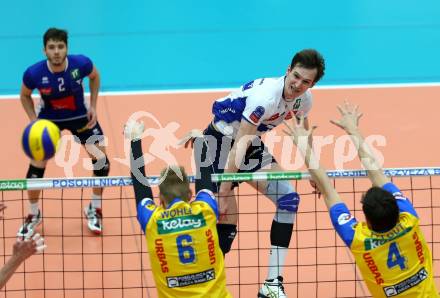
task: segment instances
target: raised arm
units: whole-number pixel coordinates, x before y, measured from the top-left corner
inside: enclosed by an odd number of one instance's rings
[[[124,129],[125,137],[130,140],[131,151],[130,158],[130,172],[133,183],[133,187],[135,195],[136,203],[136,207],[145,198],[153,198],[152,190],[145,175],[145,168],[142,149],[141,136],[144,129],[143,125],[141,123],[133,121],[128,121]]]
[[[209,151],[208,145],[203,135],[199,135],[201,136],[195,137],[194,144],[194,153],[196,166],[196,170],[195,189],[197,194],[200,190],[207,189],[214,193],[218,192],[216,185],[212,183],[211,173],[213,173],[212,164],[208,162],[206,166],[202,164],[205,163],[206,165],[206,160],[210,156],[208,151]]]
[[[324,197],[327,208],[330,209],[334,205],[342,201],[339,195],[336,191],[326,173],[325,169],[320,165],[319,161],[315,156],[311,147],[310,137],[312,137],[312,133],[315,128],[307,129],[304,126],[304,119],[301,115],[299,122],[293,120],[291,125],[285,122],[284,123],[287,128],[284,132],[291,136],[292,139],[300,152],[304,157],[305,162],[313,179],[321,193]]]
[[[358,155],[362,163],[368,174],[368,176],[374,186],[381,187],[391,180],[387,177],[386,177],[376,157],[372,154],[370,149],[359,129],[358,124],[362,114],[358,110],[358,106],[354,106],[346,101],[342,106],[337,106],[342,116],[341,119],[335,121],[331,120],[330,122],[344,130],[350,136],[358,151]]]
[[[34,235],[32,239],[18,239],[14,245],[12,255],[10,258],[0,270],[0,289],[4,287],[4,286],[18,268],[25,260],[31,256],[36,253],[40,253],[47,247],[44,243],[44,239],[38,233]]]

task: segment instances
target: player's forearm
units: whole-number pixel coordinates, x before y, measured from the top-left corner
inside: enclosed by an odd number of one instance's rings
[[[93,79],[89,79],[90,98],[90,105],[96,110],[98,95],[100,87],[100,76],[98,72]]]
[[[212,165],[203,166],[201,161],[199,157],[202,156],[203,148],[206,144],[206,150],[209,152],[208,146],[203,137],[199,137],[195,139],[194,146],[194,152],[197,172],[195,182],[195,187],[196,193],[203,189],[207,189],[215,193],[219,192],[217,189],[213,189],[214,187],[212,181],[211,175],[213,171]]]
[[[305,139],[300,139],[297,145],[297,147],[300,151],[304,157],[304,160],[312,179],[316,184],[319,190],[324,197],[327,208],[329,209],[335,204],[341,202],[341,200],[338,194],[334,188],[324,169],[322,168],[311,147],[309,140]]]
[[[234,145],[228,155],[228,157],[226,165],[224,171],[226,173],[235,173],[238,171],[239,167],[239,165],[237,165],[237,148],[235,144]],[[244,156],[240,157],[239,157],[241,161]]]
[[[145,168],[142,149],[141,140],[132,140],[131,143],[131,149],[132,155],[130,158],[130,166],[131,170],[130,172],[133,184],[134,194],[135,192],[136,207],[142,199],[147,198],[153,198],[152,190],[148,183],[147,179],[145,175]],[[140,180],[144,180],[143,184]]]
[[[309,171],[311,175],[313,180],[316,184],[320,192],[323,196],[327,207],[329,209],[334,205],[342,201],[339,196],[332,184],[326,173],[322,168],[317,168],[319,169],[309,169]]]
[[[361,133],[358,129],[350,129],[348,132],[352,139],[358,149],[358,155],[362,164],[367,171],[368,176],[374,186],[381,187],[390,180],[384,175],[383,171],[376,158],[371,152]]]
[[[6,283],[17,269],[24,260],[25,259],[23,259],[17,256],[13,255],[11,257],[3,267],[0,271],[0,288],[3,288]]]
[[[31,96],[25,95],[20,95],[20,100],[25,111],[31,122],[37,118],[34,108],[34,104]]]

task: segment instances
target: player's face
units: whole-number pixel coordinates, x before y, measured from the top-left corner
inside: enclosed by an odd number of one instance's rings
[[[52,66],[61,66],[64,64],[67,54],[67,45],[62,41],[57,41],[50,39],[48,41],[44,50],[47,58],[49,62]]]
[[[295,65],[291,70],[290,66],[288,70],[287,70],[284,87],[284,98],[292,100],[300,96],[309,88],[313,87],[315,78],[317,74],[317,69],[308,69],[303,67],[299,65]]]

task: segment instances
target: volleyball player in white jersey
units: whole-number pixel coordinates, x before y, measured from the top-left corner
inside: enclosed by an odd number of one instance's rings
[[[224,173],[267,171],[283,171],[260,139],[261,135],[279,125],[283,120],[305,115],[305,126],[309,127],[307,116],[312,106],[312,95],[309,89],[313,87],[321,78],[324,74],[325,66],[323,57],[314,49],[305,49],[295,54],[284,77],[257,79],[244,85],[240,89],[214,102],[213,109],[214,119],[204,132],[210,148],[206,157],[206,149],[200,160],[208,166],[213,166],[215,173]],[[255,188],[273,201],[277,208],[271,227],[271,249],[269,259],[269,268],[267,278],[259,292],[257,297],[286,297],[283,286],[282,272],[292,233],[294,219],[299,203],[299,197],[291,184],[287,181],[267,181],[265,182],[248,182]],[[238,209],[233,189],[238,184],[229,182],[222,182],[218,190],[219,205],[221,217],[217,226],[221,248],[225,254],[229,251],[236,234],[236,230]]]

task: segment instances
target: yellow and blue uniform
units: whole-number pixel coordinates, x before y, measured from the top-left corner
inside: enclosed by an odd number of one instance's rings
[[[155,205],[153,200],[149,198],[142,200],[138,205],[137,213],[139,222],[146,236],[152,270],[158,291],[160,297],[214,297],[218,298],[231,297],[226,288],[226,279],[224,267],[224,258],[219,245],[216,224],[218,217],[218,207],[213,195],[209,190],[200,190],[193,202],[189,203],[177,198],[170,202],[166,208]]]
[[[398,188],[393,183],[388,183],[383,186],[383,189],[393,194],[396,199],[400,214],[398,222],[393,229],[379,233],[369,229],[366,222],[359,222],[351,215],[345,203],[339,203],[330,208],[330,215],[336,231],[350,249],[355,258],[356,263],[373,297],[439,297],[433,278],[433,266],[431,253],[419,225],[419,217],[409,200],[403,196]]]

